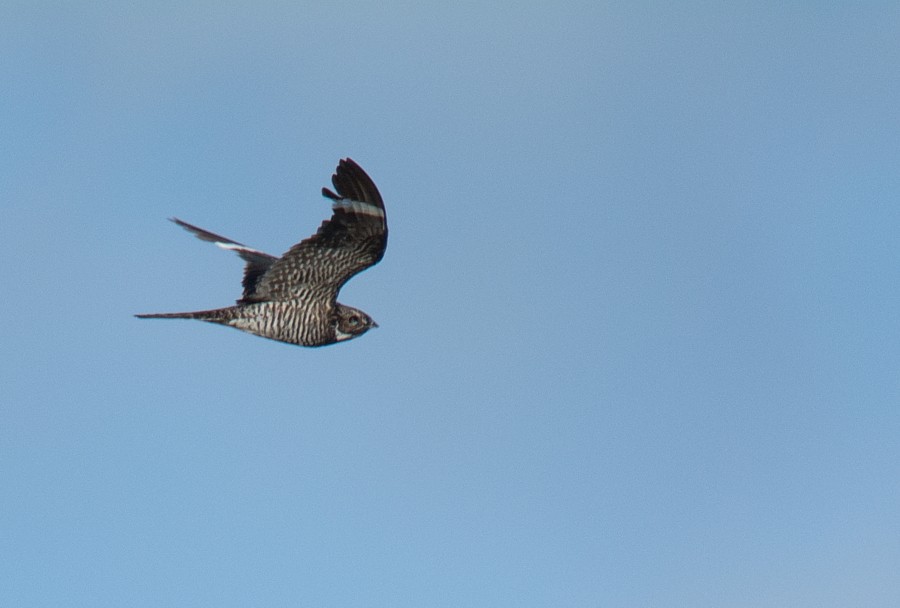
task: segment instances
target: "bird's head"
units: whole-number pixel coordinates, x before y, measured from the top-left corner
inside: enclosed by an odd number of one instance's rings
[[[335,337],[337,341],[343,341],[358,337],[374,327],[378,327],[377,323],[363,311],[347,306],[340,304],[336,304],[334,316]]]

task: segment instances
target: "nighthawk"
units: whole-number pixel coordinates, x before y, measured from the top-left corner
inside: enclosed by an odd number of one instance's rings
[[[332,217],[321,224],[316,234],[295,245],[279,258],[173,218],[174,222],[199,238],[235,252],[246,262],[242,284],[244,293],[234,306],[205,311],[135,315],[140,318],[164,318],[195,319],[229,326],[269,339],[305,346],[321,346],[356,338],[377,325],[365,312],[336,302],[339,290],[350,278],[380,261],[386,248],[387,230],[385,210],[382,197],[371,179],[352,159],[341,159],[332,179],[335,192],[323,187],[322,194],[332,201]]]

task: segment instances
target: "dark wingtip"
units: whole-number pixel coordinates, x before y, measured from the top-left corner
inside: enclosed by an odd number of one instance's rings
[[[206,232],[206,231],[196,226],[182,220],[176,217],[171,217],[167,219],[180,227],[186,230],[195,234],[198,232]]]
[[[184,229],[188,231],[196,234],[196,231],[203,230],[178,218],[173,216],[173,217],[166,218],[171,222]]]
[[[332,177],[332,183],[338,195],[327,189],[323,188],[323,195],[334,200],[341,198],[345,198],[373,204],[384,210],[384,205],[381,196],[373,181],[365,171],[354,161],[350,157],[340,159],[335,172]]]

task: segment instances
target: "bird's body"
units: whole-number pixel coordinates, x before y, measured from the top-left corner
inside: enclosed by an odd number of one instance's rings
[[[244,296],[233,306],[205,311],[136,315],[140,318],[171,318],[194,319],[230,326],[262,337],[303,346],[320,346],[355,338],[377,325],[365,312],[336,302],[338,291],[349,278],[378,262],[382,257],[386,246],[387,230],[383,201],[375,185],[365,172],[351,159],[341,160],[332,179],[337,194],[323,187],[322,194],[333,201],[333,216],[321,225],[316,234],[295,245],[280,258],[250,248],[177,219],[172,220],[201,239],[234,251],[247,263],[243,277]]]

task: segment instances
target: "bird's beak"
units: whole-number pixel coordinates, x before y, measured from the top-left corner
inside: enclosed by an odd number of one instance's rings
[[[371,324],[371,325],[373,328],[377,328],[380,326],[373,320]]]

